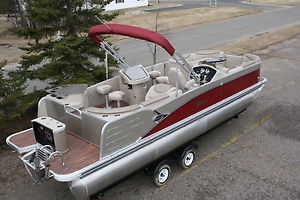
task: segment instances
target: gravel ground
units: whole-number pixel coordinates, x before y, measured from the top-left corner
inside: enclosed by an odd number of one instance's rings
[[[300,81],[300,61],[299,57],[300,51],[300,36],[257,52],[262,58],[262,73],[269,81],[260,95],[247,111],[241,114],[238,119],[231,119],[200,137],[195,143],[200,144],[196,163],[192,168],[184,171],[180,170],[176,163],[172,163],[172,178],[165,187],[157,188],[152,185],[151,178],[139,171],[107,192],[103,198],[104,200],[149,199],[234,199],[300,199],[300,95],[299,85]],[[74,199],[68,188],[67,184],[59,183],[52,180],[44,184],[33,185],[22,164],[17,158],[16,154],[4,149],[0,153],[0,200],[11,199]]]

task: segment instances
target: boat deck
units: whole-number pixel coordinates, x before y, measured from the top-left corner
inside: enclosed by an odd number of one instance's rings
[[[57,174],[67,174],[72,173],[81,169],[99,160],[99,155],[100,151],[98,147],[87,142],[67,132],[67,140],[69,149],[68,152],[63,155],[64,161],[64,166],[62,166],[61,158],[58,156],[50,161],[50,170]],[[16,147],[21,148],[32,145],[36,143],[34,136],[33,130],[31,129],[20,134],[13,136],[10,140]]]
[[[73,135],[69,134],[67,134],[67,139],[69,150],[68,152],[63,155],[64,162],[64,166],[62,166],[61,158],[59,157],[54,158],[50,163],[50,170],[58,174],[67,174],[72,173],[81,169],[99,160],[99,155],[100,151],[99,148]]]
[[[34,136],[33,131],[34,130],[30,129],[28,130],[27,130],[20,134],[12,136],[10,139],[10,143],[11,142],[18,148],[24,148],[24,147],[36,144],[36,142]]]

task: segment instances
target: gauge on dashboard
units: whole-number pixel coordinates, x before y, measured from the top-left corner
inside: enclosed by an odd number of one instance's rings
[[[215,75],[217,71],[212,67],[208,65],[201,65],[193,67],[193,71],[198,75],[200,82],[204,83],[206,82],[210,82],[213,78]]]

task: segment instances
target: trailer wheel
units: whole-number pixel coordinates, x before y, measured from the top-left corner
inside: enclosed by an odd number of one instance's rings
[[[159,163],[155,169],[153,177],[154,179],[154,184],[159,187],[165,185],[169,179],[171,174],[171,169],[169,165],[166,161],[163,161]]]
[[[187,169],[191,167],[195,160],[195,151],[193,147],[191,146],[189,146],[183,150],[179,161],[180,166],[184,169]]]

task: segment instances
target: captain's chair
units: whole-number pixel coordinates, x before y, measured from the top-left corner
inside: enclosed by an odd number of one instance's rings
[[[122,91],[116,91],[109,93],[108,97],[110,99],[108,100],[115,101],[117,102],[117,107],[120,108],[121,106],[121,101],[124,101],[125,97],[125,93]]]
[[[109,107],[108,96],[108,95],[111,91],[112,90],[112,86],[110,85],[101,85],[97,87],[96,90],[98,93],[98,94],[106,96],[105,97],[105,103],[107,109]]]
[[[186,77],[184,75],[180,69],[172,67],[173,68],[170,68],[168,72],[169,82],[170,85],[176,86],[176,81],[177,83],[177,85],[178,89],[182,90],[186,89],[184,87],[187,81]],[[178,78],[178,83],[177,81]]]

